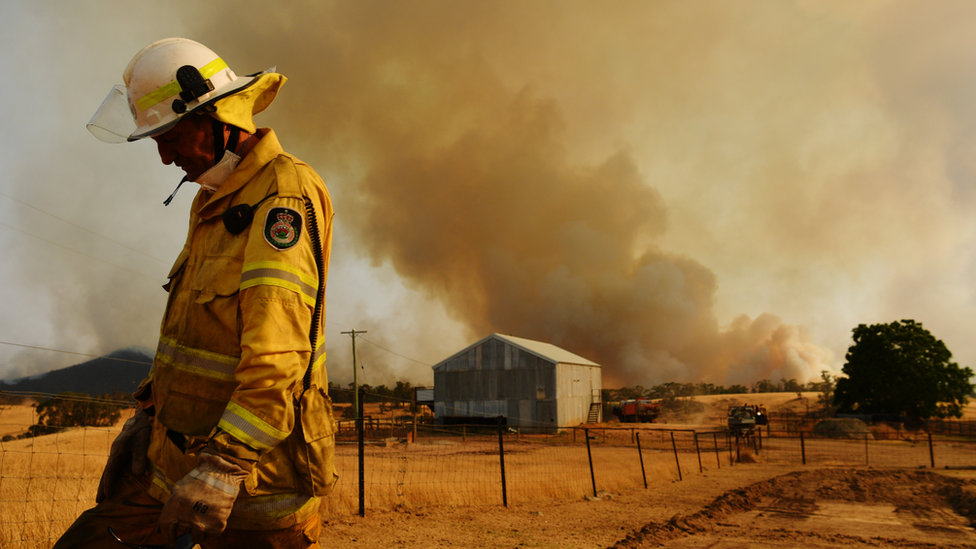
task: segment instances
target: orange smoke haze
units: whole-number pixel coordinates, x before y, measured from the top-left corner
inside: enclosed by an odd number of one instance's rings
[[[157,38],[180,35],[206,43],[241,75],[274,66],[290,80],[257,124],[275,128],[285,149],[313,165],[330,187],[336,212],[326,325],[330,380],[351,382],[350,329],[367,330],[359,351],[360,383],[431,382],[430,366],[493,331],[550,342],[604,365],[606,387],[674,381],[724,384],[818,379],[822,369],[839,370],[854,326],[911,318],[923,323],[967,366],[976,359],[976,259],[976,79],[976,4],[965,2],[758,0],[749,3],[543,0],[296,1],[275,3],[174,0],[167,8],[113,0],[56,3],[13,0],[0,4],[7,72],[32,85],[7,87],[4,148],[5,176],[0,206],[0,238],[7,261],[0,263],[0,330],[15,343],[101,354],[129,344],[153,348],[166,295],[158,288],[181,246],[192,191],[183,190],[169,209],[159,205],[183,174],[160,165],[152,142],[110,148],[87,135],[83,126],[135,52]],[[0,376],[51,369],[14,347],[0,349]],[[148,258],[99,239],[76,227],[116,237]]]
[[[357,2],[339,3],[306,16],[276,6],[274,21],[256,36],[217,31],[219,47],[243,58],[261,57],[263,45],[273,43],[278,68],[303,85],[301,96],[292,96],[286,121],[279,112],[275,124],[293,141],[297,133],[316,167],[339,174],[345,184],[333,188],[339,216],[374,265],[389,263],[407,284],[442,302],[449,314],[465,325],[472,340],[496,331],[553,343],[602,364],[607,386],[672,380],[745,383],[764,378],[814,378],[829,365],[830,353],[813,344],[802,328],[786,325],[774,316],[740,317],[723,331],[712,309],[718,283],[713,272],[693,258],[662,249],[658,242],[668,229],[668,206],[627,145],[594,142],[576,137],[561,102],[518,73],[530,67],[546,76],[572,73],[566,65],[586,60],[573,78],[584,79],[589,63],[614,61],[587,59],[571,32],[578,25],[590,25],[583,34],[591,45],[614,32],[600,25],[626,25],[628,34],[641,30],[626,18],[635,9],[655,27],[653,11],[631,2],[612,14],[583,3],[564,11],[560,3]],[[284,44],[275,37],[302,35]],[[667,63],[684,72],[680,58]],[[561,22],[547,31],[547,22],[554,18]],[[580,95],[596,91],[588,84]]]

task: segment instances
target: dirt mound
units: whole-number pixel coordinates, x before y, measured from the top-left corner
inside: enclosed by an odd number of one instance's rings
[[[948,507],[967,521],[969,526],[976,525],[976,482],[949,477],[925,471],[823,469],[812,471],[794,472],[729,492],[719,497],[700,511],[690,516],[676,515],[664,523],[650,523],[614,545],[614,549],[632,549],[655,546],[678,538],[712,531],[725,526],[731,516],[755,510],[768,501],[775,500],[777,513],[794,513],[801,516],[811,514],[819,502],[856,502],[864,504],[887,504],[895,507],[897,513],[925,515],[929,510]]]
[[[818,422],[814,427],[814,431],[817,435],[834,438],[851,438],[862,439],[866,436],[873,438],[871,431],[868,425],[860,420],[852,418],[830,418]]]

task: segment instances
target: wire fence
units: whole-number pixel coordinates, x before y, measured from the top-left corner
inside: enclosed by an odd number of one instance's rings
[[[428,509],[449,506],[483,507],[576,500],[641,489],[663,481],[679,480],[696,472],[720,470],[756,460],[823,466],[920,467],[976,467],[976,439],[946,428],[937,433],[873,425],[868,432],[848,434],[848,438],[818,436],[809,425],[788,428],[776,422],[747,437],[736,437],[719,426],[709,430],[672,429],[662,425],[579,427],[552,433],[527,432],[504,424],[438,426],[406,404],[389,401],[358,420],[341,419],[336,441],[336,463],[341,475],[334,492],[322,501],[322,517],[347,516],[369,512]],[[132,410],[126,402],[70,398],[74,422],[104,421],[106,405],[120,412],[110,425],[73,426],[40,424],[51,416],[36,402],[52,395],[0,395],[0,548],[48,548],[81,512],[94,505],[94,494],[113,439]],[[63,429],[46,435],[50,428]]]

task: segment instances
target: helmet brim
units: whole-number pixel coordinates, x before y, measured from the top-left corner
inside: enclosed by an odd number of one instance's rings
[[[163,134],[174,126],[181,120],[183,116],[205,109],[222,99],[235,94],[253,85],[260,77],[268,71],[263,72],[238,78],[221,89],[210,93],[212,94],[201,102],[192,106],[188,105],[187,111],[174,119],[158,125],[142,128],[137,128],[133,133],[128,136],[127,141],[131,142]],[[274,68],[268,70],[273,72]]]

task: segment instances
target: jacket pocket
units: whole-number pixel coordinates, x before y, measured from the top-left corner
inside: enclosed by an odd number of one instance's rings
[[[243,321],[240,311],[240,302],[239,298],[241,271],[241,262],[235,258],[227,257],[208,257],[195,273],[190,285],[190,301],[181,327],[184,341],[193,341],[193,345],[226,355],[240,356],[240,337]]]
[[[300,398],[295,397],[296,418],[294,430],[286,441],[288,453],[295,467],[298,492],[305,495],[321,497],[331,493],[338,479],[334,458],[335,438],[334,418],[331,399],[323,389],[313,384]]]

